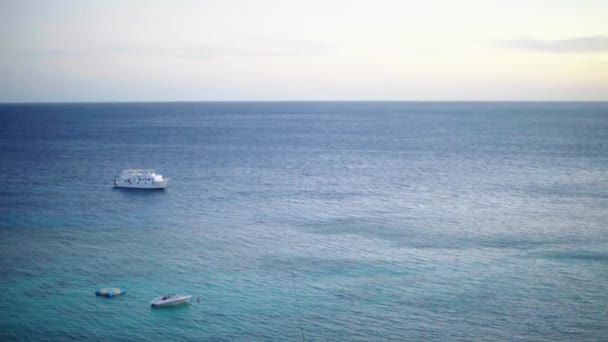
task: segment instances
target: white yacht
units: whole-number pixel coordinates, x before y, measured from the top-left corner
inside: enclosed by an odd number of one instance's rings
[[[161,307],[178,305],[183,303],[187,303],[190,299],[192,295],[176,294],[170,294],[158,297],[153,299],[150,303],[152,307]]]
[[[131,169],[129,170],[123,170],[120,178],[114,180],[114,186],[120,188],[154,189],[165,189],[169,180],[168,178],[163,178],[163,176],[155,173],[155,170],[141,170]]]

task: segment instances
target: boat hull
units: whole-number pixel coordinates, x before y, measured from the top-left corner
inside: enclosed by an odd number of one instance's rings
[[[168,179],[161,182],[151,182],[143,183],[131,182],[120,180],[115,180],[114,187],[119,188],[142,189],[159,190],[163,190],[167,188],[168,183]]]
[[[155,299],[150,302],[152,303],[150,303],[152,307],[163,307],[174,306],[186,303],[188,303],[191,297],[190,295],[186,296],[185,296],[177,298],[172,298],[168,300],[163,300],[162,297],[155,298]]]

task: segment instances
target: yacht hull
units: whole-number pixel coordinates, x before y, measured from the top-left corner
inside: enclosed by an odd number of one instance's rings
[[[163,190],[167,188],[168,183],[168,179],[161,182],[147,183],[141,183],[131,182],[120,180],[115,180],[114,185],[115,188],[123,188],[140,189]]]

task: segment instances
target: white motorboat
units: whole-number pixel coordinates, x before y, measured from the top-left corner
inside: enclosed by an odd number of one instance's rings
[[[132,169],[128,170],[123,170],[119,179],[114,179],[114,186],[118,188],[154,189],[166,189],[169,179],[162,176],[162,175],[155,173],[155,170],[143,170]]]
[[[161,307],[178,305],[180,304],[189,302],[191,295],[179,294],[169,294],[167,295],[158,297],[153,299],[150,303],[152,307]]]

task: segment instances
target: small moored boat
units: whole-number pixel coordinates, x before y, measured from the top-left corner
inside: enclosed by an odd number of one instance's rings
[[[153,299],[149,304],[153,307],[159,307],[172,306],[181,304],[186,303],[191,299],[191,295],[178,294],[170,294],[158,297]]]
[[[119,288],[102,288],[96,291],[96,296],[112,297],[127,293],[125,292],[127,291],[122,290]]]
[[[166,189],[169,179],[165,178],[161,175],[156,173],[155,170],[146,170],[131,169],[127,170],[123,170],[119,179],[114,179],[114,186],[118,188],[152,189]]]

